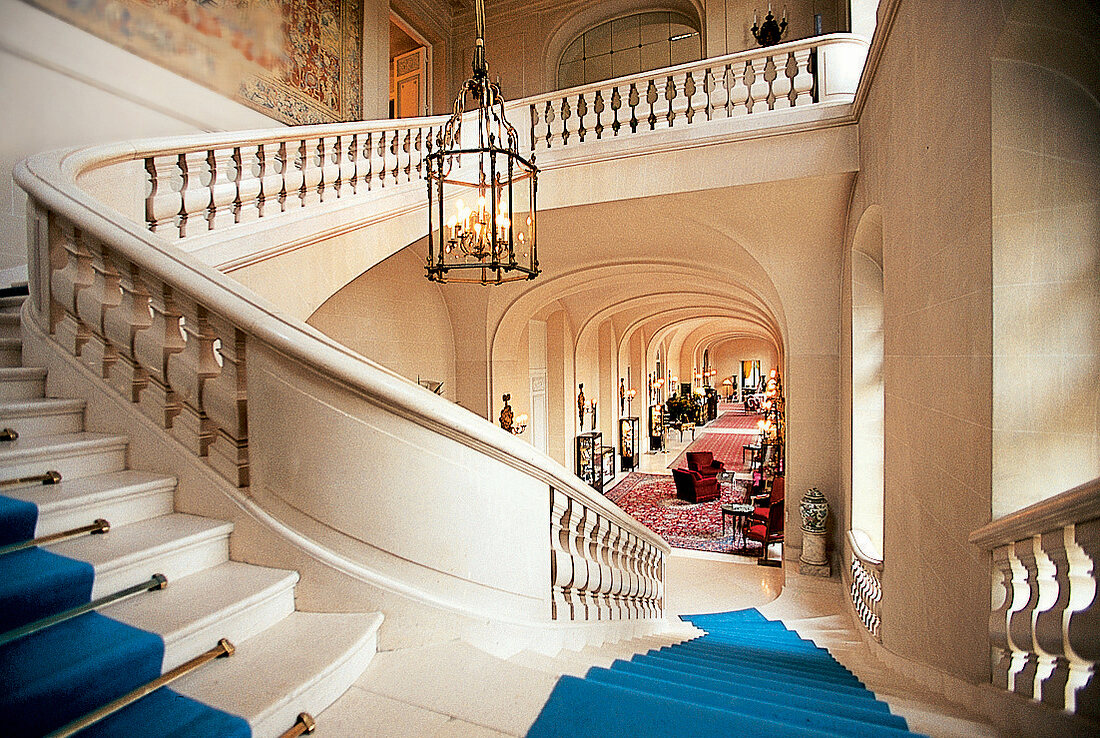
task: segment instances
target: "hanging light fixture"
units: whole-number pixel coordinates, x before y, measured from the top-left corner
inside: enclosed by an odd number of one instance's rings
[[[506,120],[499,84],[490,81],[484,50],[484,0],[476,0],[476,36],[472,77],[466,81],[454,103],[453,113],[442,131],[436,150],[426,156],[429,212],[429,238],[426,270],[429,281],[495,284],[535,278],[540,273],[536,245],[536,196],[537,166],[519,153],[519,137],[514,127]],[[476,147],[472,139],[464,149],[461,130],[463,110],[468,95],[477,103]]]

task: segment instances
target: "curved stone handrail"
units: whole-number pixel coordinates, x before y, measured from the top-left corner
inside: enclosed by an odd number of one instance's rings
[[[1096,677],[1100,654],[1100,477],[1003,517],[971,533],[970,543],[991,554],[994,577],[994,600],[989,619],[989,635],[994,657],[992,683],[1000,688],[1094,720],[1100,719],[1100,678]]]
[[[52,342],[87,366],[256,502],[272,495],[327,533],[391,575],[406,576],[404,592],[476,617],[534,624],[573,619],[579,622],[660,618],[663,613],[663,560],[670,546],[548,457],[490,423],[357,354],[280,311],[229,278],[179,250],[136,220],[104,206],[78,184],[88,172],[147,153],[150,146],[114,145],[37,155],[18,165],[14,176],[30,198],[30,309],[49,330]],[[334,467],[320,463],[331,449],[330,425],[347,419],[352,447],[368,452]],[[284,416],[273,417],[271,408],[326,426],[317,438],[290,436]],[[415,500],[430,500],[396,511],[384,509],[387,500],[406,500],[406,484],[420,483]],[[508,511],[504,528],[484,518]],[[555,602],[585,602],[585,607],[564,609]],[[220,137],[227,142],[250,140],[239,134]],[[486,528],[495,529],[495,542],[486,542]],[[438,546],[441,530],[454,536]]]

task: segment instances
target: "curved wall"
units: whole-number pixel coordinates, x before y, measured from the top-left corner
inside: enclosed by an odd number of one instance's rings
[[[406,248],[388,258],[335,293],[308,318],[307,323],[346,346],[407,378],[443,382],[442,396],[454,400],[457,396],[455,377],[455,355],[450,314],[438,285],[424,279],[422,259],[410,248]]]

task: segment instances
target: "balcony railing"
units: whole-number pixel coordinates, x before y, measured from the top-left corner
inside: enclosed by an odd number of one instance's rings
[[[141,149],[127,149],[100,167],[140,160],[145,189],[144,216],[148,229],[170,238],[192,238],[227,227],[362,198],[421,181],[425,158],[436,146],[447,116],[300,127],[239,134],[220,134],[139,142]],[[729,55],[510,102],[506,107],[521,136],[521,146],[534,152],[620,138],[647,131],[712,124],[750,114],[846,103],[853,100],[867,51],[867,41],[851,34],[834,34]],[[477,126],[465,125],[466,135],[472,135]],[[773,125],[784,126],[784,118],[774,118]]]
[[[563,90],[522,101],[529,109],[531,149],[536,151],[664,129],[700,125],[729,118],[824,103],[852,102],[869,45],[864,39],[850,34],[833,34],[723,56]]]
[[[1100,717],[1100,675],[1096,674],[1100,653],[1100,604],[1097,597],[1100,580],[1100,478],[1008,515],[972,533],[969,541],[992,554],[994,574],[994,601],[989,620],[989,635],[992,646],[992,679],[993,685],[1059,709],[1095,720]]]

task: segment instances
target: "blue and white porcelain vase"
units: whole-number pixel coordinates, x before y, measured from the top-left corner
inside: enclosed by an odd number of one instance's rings
[[[808,533],[824,534],[826,530],[826,522],[829,510],[828,503],[825,497],[817,488],[810,488],[803,498],[800,504],[800,511],[802,518],[802,530]]]

